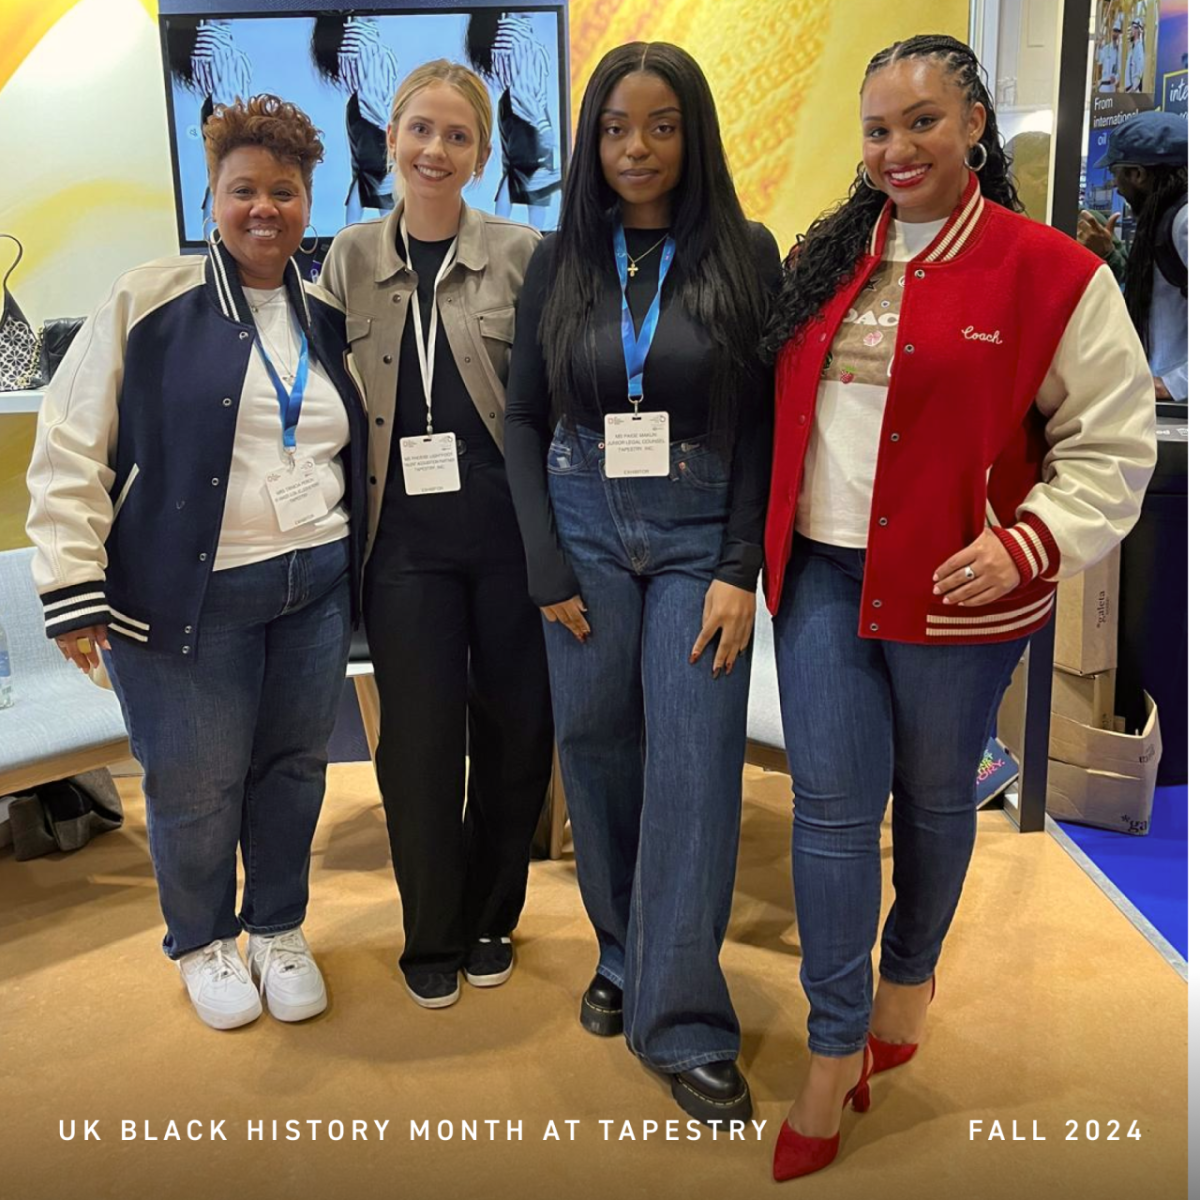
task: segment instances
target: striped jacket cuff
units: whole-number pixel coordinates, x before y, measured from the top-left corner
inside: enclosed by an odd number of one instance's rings
[[[1023,520],[1010,528],[993,528],[993,531],[1002,543],[1018,569],[1022,586],[1041,576],[1053,576],[1057,574],[1060,566],[1060,553],[1053,536],[1044,522],[1033,513],[1026,513]]]
[[[46,636],[52,639],[74,630],[98,624],[107,624],[110,619],[110,610],[105,597],[103,581],[94,581],[53,590],[41,595],[45,621]]]

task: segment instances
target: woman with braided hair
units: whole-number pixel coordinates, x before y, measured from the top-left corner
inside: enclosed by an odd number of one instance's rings
[[[863,164],[846,200],[819,219],[793,250],[766,339],[777,368],[775,440],[765,545],[767,599],[774,625],[782,714],[794,791],[793,864],[812,1064],[776,1142],[775,1178],[809,1175],[835,1159],[844,1104],[867,1111],[870,1076],[909,1061],[922,1037],[937,961],[961,892],[975,837],[974,777],[1004,689],[1028,639],[1053,613],[1055,582],[1102,558],[1134,525],[1155,459],[1153,384],[1112,272],[1073,239],[1020,215],[992,104],[973,52],[954,38],[927,34],[893,45],[870,60],[861,92]],[[873,994],[872,960],[881,903],[879,834],[891,795],[895,900],[882,933],[879,989]]]

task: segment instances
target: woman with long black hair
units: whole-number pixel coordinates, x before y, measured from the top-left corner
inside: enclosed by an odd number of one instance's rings
[[[868,1108],[869,1077],[911,1060],[922,1034],[940,952],[954,915],[975,838],[975,774],[1004,689],[1029,637],[1051,618],[1056,582],[1105,555],[1134,526],[1155,459],[1153,386],[1112,273],[1073,240],[1022,215],[979,64],[969,47],[948,36],[924,35],[890,46],[871,59],[861,91],[862,167],[846,201],[817,221],[792,253],[766,343],[777,358],[776,435],[766,535],[766,591],[774,628],[783,722],[794,791],[793,863],[811,1067],[779,1134],[774,1165],[777,1180],[809,1174],[829,1164],[837,1154],[842,1107]],[[882,930],[879,987],[872,999],[872,961],[881,901],[879,830],[891,795],[895,903]]]
[[[749,1090],[737,1067],[739,1028],[718,958],[730,910],[737,850],[749,678],[748,648],[755,612],[770,443],[770,375],[755,358],[769,292],[778,275],[777,247],[768,230],[745,220],[725,161],[715,104],[699,65],[675,45],[635,43],[608,52],[587,84],[565,194],[561,232],[542,241],[531,260],[520,300],[506,415],[507,467],[525,544],[531,594],[545,616],[556,730],[584,903],[600,944],[598,969],[582,1000],[581,1023],[595,1035],[621,1034],[639,1059],[673,1079],[673,1095],[686,1112],[703,1120],[747,1119],[751,1110]]]

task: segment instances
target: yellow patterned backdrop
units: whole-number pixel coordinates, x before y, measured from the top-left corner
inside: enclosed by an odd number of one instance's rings
[[[13,288],[30,319],[83,313],[97,303],[116,274],[133,264],[177,250],[155,0],[0,0],[0,229],[17,234],[28,248]],[[916,32],[939,30],[966,38],[969,0],[570,0],[572,107],[576,112],[588,75],[607,48],[632,40],[667,40],[686,47],[704,67],[719,107],[727,153],[748,215],[769,225],[783,248],[824,208],[845,192],[858,159],[857,90],[865,62],[876,49]],[[29,419],[0,415],[0,548],[21,543],[25,501],[22,477],[29,450]]]

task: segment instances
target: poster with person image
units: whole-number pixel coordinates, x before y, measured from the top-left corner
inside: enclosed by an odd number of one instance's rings
[[[1093,94],[1101,94],[1154,92],[1156,50],[1159,20],[1159,0],[1099,0],[1096,12],[1092,86]]]

